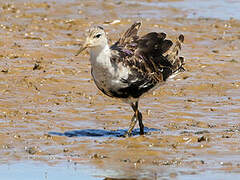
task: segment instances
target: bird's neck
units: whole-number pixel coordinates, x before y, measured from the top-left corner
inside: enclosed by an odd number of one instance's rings
[[[93,67],[96,66],[100,66],[104,67],[107,66],[105,67],[111,66],[110,58],[111,54],[111,51],[108,44],[107,43],[101,46],[98,46],[91,48],[90,53],[90,58],[91,64]]]

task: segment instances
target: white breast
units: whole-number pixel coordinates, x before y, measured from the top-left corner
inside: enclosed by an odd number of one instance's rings
[[[129,68],[127,68],[120,63],[115,68],[112,64],[110,60],[111,53],[109,48],[107,44],[102,50],[96,49],[92,49],[91,52],[91,57],[90,59],[92,67],[92,75],[97,86],[107,91],[110,89],[112,90],[122,88],[124,88],[126,85],[119,80],[124,79],[122,78],[127,79],[130,72]]]

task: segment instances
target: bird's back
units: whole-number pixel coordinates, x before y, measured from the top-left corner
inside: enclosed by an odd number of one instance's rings
[[[143,94],[153,88],[158,84],[165,81],[170,76],[182,70],[184,70],[183,65],[184,57],[179,57],[179,53],[181,49],[182,44],[184,40],[183,34],[178,37],[174,46],[172,41],[167,39],[165,33],[161,33],[151,32],[141,37],[138,36],[138,31],[142,23],[138,22],[132,25],[123,35],[116,43],[111,46],[111,54],[112,52],[111,62],[117,67],[118,64],[121,64],[127,68],[131,70],[127,78],[122,78],[121,82],[127,85],[113,92],[111,92],[113,96],[123,98],[130,98],[128,97],[139,98]]]

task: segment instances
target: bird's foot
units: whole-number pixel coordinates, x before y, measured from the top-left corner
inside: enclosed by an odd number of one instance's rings
[[[129,130],[122,136],[126,138],[127,138],[132,136],[132,132],[130,132]]]
[[[140,129],[140,135],[144,135],[145,134],[143,129]]]

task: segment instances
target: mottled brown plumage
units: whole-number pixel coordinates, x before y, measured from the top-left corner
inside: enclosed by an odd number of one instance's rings
[[[173,44],[171,40],[166,40],[166,33],[160,33],[152,32],[145,35],[141,37],[138,36],[138,31],[142,23],[137,22],[132,25],[115,44],[110,47],[112,55],[111,58],[111,62],[114,64],[123,63],[124,66],[129,66],[132,70],[133,74],[127,79],[123,79],[124,83],[129,83],[128,92],[124,96],[125,99],[128,95],[135,98],[139,97],[144,93],[148,91],[157,84],[165,81],[170,76],[182,70],[184,70],[182,66],[183,64],[183,57],[179,57],[178,54],[180,52],[182,44],[184,40],[184,36],[180,35],[177,40],[176,43],[172,49],[170,49]],[[115,93],[114,96],[120,96]],[[131,86],[134,89],[130,90]],[[134,78],[136,79],[132,84]]]

